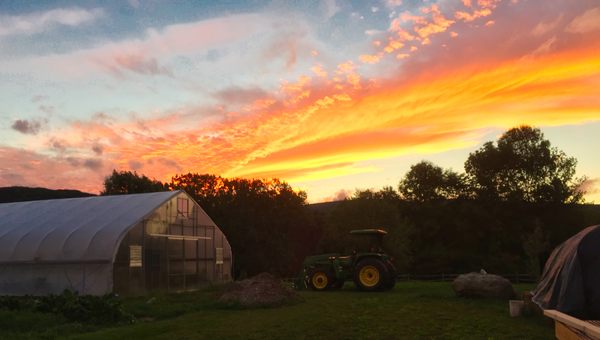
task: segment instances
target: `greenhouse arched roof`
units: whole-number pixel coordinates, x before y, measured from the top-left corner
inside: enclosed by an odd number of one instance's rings
[[[0,204],[0,263],[32,263],[97,262],[112,262],[115,251],[127,231],[165,202],[183,192],[179,191],[92,197],[9,203]]]

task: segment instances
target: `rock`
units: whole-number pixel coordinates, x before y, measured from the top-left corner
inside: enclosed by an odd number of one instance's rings
[[[491,274],[482,274],[473,272],[466,274],[460,275],[453,281],[452,286],[456,294],[462,297],[477,297],[492,298],[511,299],[516,296],[514,289],[510,281],[500,276]]]
[[[222,293],[218,299],[220,302],[230,306],[253,307],[267,307],[278,306],[293,302],[300,301],[300,296],[293,290],[285,286],[281,280],[268,273],[261,273],[251,278],[235,282],[229,285]]]

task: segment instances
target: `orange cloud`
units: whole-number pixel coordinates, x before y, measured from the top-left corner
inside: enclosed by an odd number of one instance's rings
[[[379,55],[361,55],[359,58],[361,62],[365,63],[374,64],[378,62],[381,58],[381,56]]]
[[[416,15],[406,11],[402,13],[391,21],[389,29],[388,43],[383,47],[383,51],[387,53],[392,53],[404,48],[406,42],[415,40],[420,41],[421,45],[427,45],[431,44],[431,36],[444,32],[456,22],[445,17],[436,3],[428,7],[424,7],[420,10],[424,15]],[[402,59],[408,57],[410,52],[414,51],[414,47],[410,47],[410,51],[406,51],[401,53],[396,53],[396,59]],[[411,28],[404,28],[402,24],[411,24]],[[413,30],[414,34],[409,32]]]
[[[356,89],[360,88],[360,76],[356,70],[356,65],[352,61],[348,61],[338,65],[336,73],[339,75],[345,76],[345,80],[348,84],[352,85],[352,87]]]
[[[475,12],[470,13],[462,11],[457,11],[455,14],[455,18],[466,22],[470,22],[475,20],[481,17],[486,17],[492,14],[491,10],[486,8],[487,9],[477,10],[473,11]]]
[[[299,169],[309,169],[340,163],[357,162],[370,159],[391,157],[414,152],[435,152],[472,145],[478,130],[491,126],[507,128],[520,124],[545,125],[559,125],[599,120],[600,99],[593,99],[597,91],[594,85],[600,81],[600,77],[596,71],[600,65],[600,58],[588,50],[528,61],[515,61],[477,70],[465,69],[441,75],[424,77],[415,83],[372,89],[369,94],[344,101],[332,101],[313,110],[297,111],[303,123],[288,127],[282,139],[273,138],[277,147],[254,157],[249,157],[229,174],[258,176],[262,173],[277,174],[290,180],[310,179],[310,173],[297,177]],[[272,124],[269,120],[261,122],[262,126]]]
[[[431,6],[431,7],[423,9],[423,13],[431,14],[432,21],[426,24],[419,24],[415,29],[415,30],[421,38],[426,38],[431,35],[437,33],[443,32],[455,22],[455,21],[447,19],[441,12],[436,4]]]
[[[322,78],[327,78],[328,74],[321,65],[316,65],[311,68],[311,69],[316,75]]]
[[[390,39],[390,40],[387,45],[384,49],[385,52],[390,53],[391,53],[396,50],[400,49],[405,46],[404,45],[403,43],[397,40]]]

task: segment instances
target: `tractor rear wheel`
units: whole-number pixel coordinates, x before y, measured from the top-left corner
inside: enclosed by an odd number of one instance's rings
[[[321,268],[312,268],[308,273],[307,281],[307,286],[313,290],[318,291],[323,291],[329,288],[333,281],[332,276],[328,270]]]
[[[384,289],[389,276],[387,269],[384,263],[380,260],[372,258],[368,258],[359,262],[354,269],[354,282],[358,289],[365,291],[376,291]]]
[[[395,267],[391,262],[387,261],[386,264],[387,269],[388,273],[387,276],[387,280],[385,284],[385,290],[389,290],[393,289],[396,283],[397,271],[396,273]]]

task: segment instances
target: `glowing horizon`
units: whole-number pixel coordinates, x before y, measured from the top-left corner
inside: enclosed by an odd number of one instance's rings
[[[129,8],[55,8],[51,3],[42,8],[17,8],[6,14],[0,4],[0,61],[0,95],[3,138],[0,142],[0,186],[21,185],[100,191],[103,178],[113,170],[131,170],[166,182],[175,174],[191,172],[210,173],[227,177],[279,178],[307,192],[310,203],[339,198],[358,188],[396,187],[405,170],[422,158],[460,172],[469,153],[511,127],[526,124],[541,128],[553,145],[579,160],[578,175],[588,175],[586,200],[600,202],[600,162],[594,149],[600,137],[600,103],[600,8],[591,1],[572,2],[555,0],[543,9],[527,1],[480,0],[447,2],[381,1],[361,5],[330,1],[318,2],[316,7],[289,4],[233,5],[226,9],[212,8],[211,17],[203,16],[203,8],[192,3],[175,8],[129,2]],[[126,20],[156,18],[153,26],[128,27]],[[112,20],[116,24],[115,33],[108,34],[106,24]],[[174,12],[169,21],[155,13]]]

